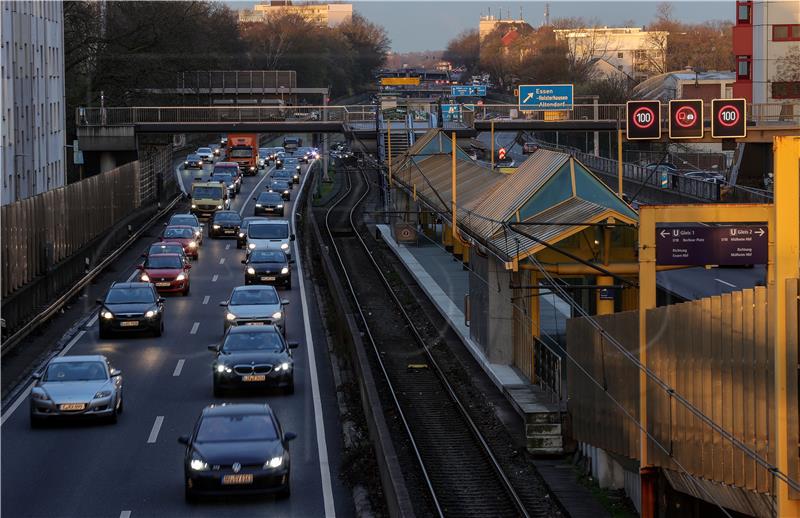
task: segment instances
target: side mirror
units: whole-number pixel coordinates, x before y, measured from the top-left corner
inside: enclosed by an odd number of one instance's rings
[[[34,373],[31,376],[33,379],[38,380],[42,378],[42,374],[38,372]]]
[[[147,258],[148,254],[146,253],[142,253],[140,257]]]
[[[299,346],[299,342],[293,341],[289,342],[288,341],[288,345],[289,349],[297,349]]]
[[[281,302],[282,305],[287,305],[291,302],[287,299],[282,299]]]
[[[284,441],[291,441],[297,438],[297,436],[295,433],[291,432],[286,432],[284,435]]]
[[[157,302],[160,303],[164,303],[166,299],[163,297],[158,297]]]
[[[290,259],[288,262],[288,264],[295,264],[296,261],[294,259]]]
[[[188,270],[192,268],[192,265],[191,264],[187,264],[186,267],[187,271]]]
[[[166,222],[164,223],[163,224],[164,227],[168,226],[168,223]]]
[[[110,372],[110,376],[113,377],[117,377],[121,375],[122,373],[122,371],[118,369],[112,369]]]
[[[295,241],[295,236],[293,233],[290,237],[291,242],[292,241]]]
[[[135,267],[138,270],[143,270],[144,268],[144,266],[140,264]]]
[[[216,352],[219,350],[217,345],[210,345],[207,347],[209,351]]]
[[[101,304],[103,303],[103,299],[101,298],[97,298],[96,301],[97,304]]]
[[[241,264],[247,264],[247,261],[245,260],[241,260]]]
[[[184,435],[185,436],[179,436],[177,440],[179,441],[177,442],[184,445],[188,445],[189,443],[189,437]]]
[[[227,300],[226,301],[222,301],[218,304],[222,307],[227,307],[229,303]]]

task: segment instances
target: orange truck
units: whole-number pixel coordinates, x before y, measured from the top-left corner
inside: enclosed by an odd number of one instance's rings
[[[244,175],[256,175],[258,168],[258,135],[253,133],[233,133],[228,135],[227,148],[227,161],[235,162],[239,164],[240,171]]]

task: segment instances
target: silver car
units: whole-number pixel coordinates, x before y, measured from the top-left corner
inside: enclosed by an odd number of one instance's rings
[[[289,304],[288,300],[281,300],[274,286],[268,285],[252,285],[250,286],[241,286],[234,288],[229,299],[221,302],[220,306],[227,308],[224,315],[224,333],[232,326],[255,325],[274,325],[281,329],[284,336],[286,335],[284,306]]]
[[[30,416],[31,426],[35,427],[46,420],[64,417],[102,417],[116,423],[118,414],[123,412],[122,372],[113,368],[104,355],[59,356],[51,360],[44,370],[33,375],[35,382],[30,393]]]
[[[174,225],[183,226],[190,226],[193,228],[195,236],[195,241],[202,246],[204,230],[204,226],[194,214],[188,213],[176,213],[171,216],[168,222],[164,224],[165,227]]]

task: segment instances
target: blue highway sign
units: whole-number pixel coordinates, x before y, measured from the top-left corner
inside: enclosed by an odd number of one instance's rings
[[[519,96],[518,101],[520,111],[547,111],[572,110],[573,106],[573,85],[569,84],[564,84],[560,85],[519,85],[518,90]]]
[[[442,112],[442,120],[445,122],[457,122],[461,120],[461,104],[441,104]]]
[[[455,97],[462,96],[486,96],[487,92],[487,88],[486,85],[456,85],[451,87],[451,96]]]

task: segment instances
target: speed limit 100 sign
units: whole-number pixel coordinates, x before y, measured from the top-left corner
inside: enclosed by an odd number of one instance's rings
[[[712,114],[711,129],[713,138],[742,138],[746,136],[746,99],[712,99]]]
[[[661,105],[659,100],[648,100],[646,101],[629,101],[626,103],[627,111],[626,138],[629,140],[640,140],[661,139]]]

